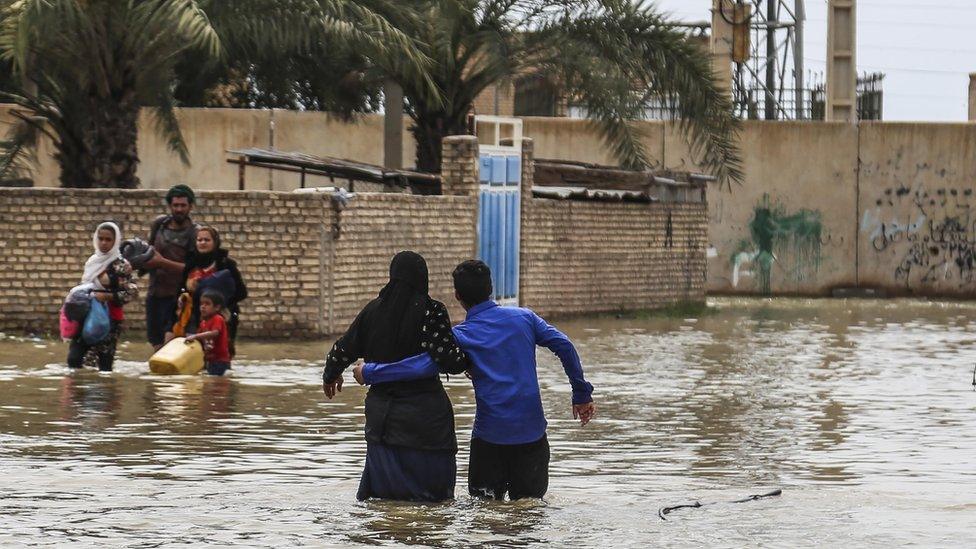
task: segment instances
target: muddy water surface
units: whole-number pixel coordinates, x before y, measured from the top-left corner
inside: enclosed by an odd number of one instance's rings
[[[0,545],[172,547],[237,544],[256,547],[393,545],[514,547],[531,546],[880,546],[885,545],[970,546],[976,534],[976,397],[972,384],[976,350],[976,305],[952,303],[728,299],[711,301],[715,312],[697,318],[583,319],[556,323],[576,340],[599,407],[597,420],[582,430],[570,420],[568,384],[555,357],[540,351],[540,375],[553,449],[550,490],[545,502],[487,503],[469,499],[464,489],[467,442],[475,400],[464,378],[447,383],[456,408],[461,451],[457,501],[441,505],[354,501],[364,454],[362,389],[349,384],[336,402],[323,399],[319,375],[327,343],[245,344],[229,378],[157,377],[146,372],[147,346],[137,341],[124,347],[115,373],[67,372],[60,342],[0,338]],[[658,508],[694,501],[725,502],[775,488],[784,489],[781,498],[676,511],[661,521]]]

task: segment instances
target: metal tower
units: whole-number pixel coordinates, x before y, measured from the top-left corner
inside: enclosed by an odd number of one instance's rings
[[[810,99],[805,89],[803,47],[803,34],[805,15],[804,0],[736,0],[737,5],[748,4],[750,8],[748,59],[734,64],[732,92],[736,110],[744,118],[772,120],[810,119]],[[731,24],[735,24],[734,15],[723,10],[720,14]]]

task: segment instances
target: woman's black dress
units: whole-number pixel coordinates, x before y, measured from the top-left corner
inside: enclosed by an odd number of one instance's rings
[[[367,457],[357,499],[374,498],[422,501],[440,501],[454,497],[457,443],[451,402],[439,378],[375,384],[370,387],[365,400]],[[345,368],[362,357],[368,362],[387,363],[428,352],[443,373],[459,374],[471,364],[454,339],[448,314],[443,304],[429,297],[426,263],[420,255],[410,252],[400,252],[391,263],[391,278],[378,297],[364,307],[347,331],[335,344],[327,357],[323,380],[329,383],[341,376]]]

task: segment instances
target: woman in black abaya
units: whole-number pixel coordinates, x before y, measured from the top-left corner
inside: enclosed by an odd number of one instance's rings
[[[438,501],[454,498],[457,444],[452,404],[438,376],[424,379],[373,384],[365,399],[367,455],[357,499],[375,498],[420,501]],[[446,306],[428,296],[428,274],[426,261],[417,253],[406,251],[395,255],[390,267],[390,279],[377,298],[367,304],[328,354],[323,375],[323,387],[329,399],[341,388],[343,371],[361,357],[368,362],[390,363],[427,352],[442,373],[458,374],[469,368],[469,360],[454,339]]]

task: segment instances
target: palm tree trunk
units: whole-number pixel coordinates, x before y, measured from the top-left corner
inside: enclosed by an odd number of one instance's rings
[[[429,116],[417,117],[410,129],[416,141],[416,167],[418,171],[438,174],[441,170],[441,150],[443,138],[452,135],[461,135],[467,133],[466,126],[466,116],[455,117],[447,114],[437,114]]]
[[[138,162],[137,139],[139,108],[132,102],[92,98],[89,118],[76,143],[63,142],[57,155],[61,170],[60,180],[63,187],[86,188],[100,187],[107,188],[135,188],[140,184],[136,173]]]

